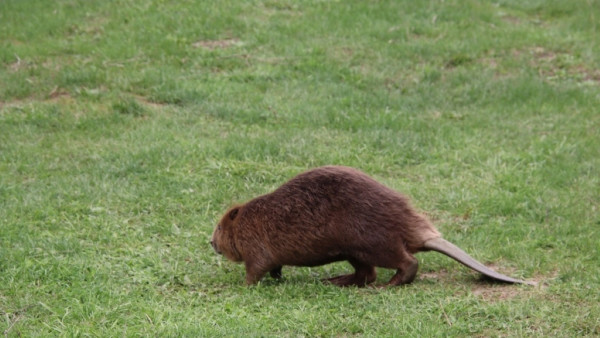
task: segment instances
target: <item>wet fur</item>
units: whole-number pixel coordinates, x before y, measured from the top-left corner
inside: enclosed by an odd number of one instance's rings
[[[316,266],[347,259],[356,271],[352,274],[329,278],[329,282],[342,286],[352,285],[363,286],[376,280],[375,267],[395,269],[396,273],[387,284],[392,285],[411,283],[416,275],[418,264],[414,254],[426,250],[423,243],[442,236],[426,217],[416,212],[406,197],[383,185],[358,170],[346,167],[328,166],[307,171],[295,177],[271,193],[253,199],[244,204],[233,207],[225,213],[215,231],[211,242],[216,251],[225,255],[229,260],[245,263],[247,284],[257,283],[267,272],[276,278],[281,277],[281,267],[285,265],[300,266]]]

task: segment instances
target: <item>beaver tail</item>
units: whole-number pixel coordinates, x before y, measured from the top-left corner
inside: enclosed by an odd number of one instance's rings
[[[536,283],[531,281],[526,281],[513,278],[499,273],[487,267],[470,256],[457,246],[446,240],[440,237],[426,241],[422,247],[425,249],[436,251],[446,255],[452,258],[466,266],[491,278],[500,281],[510,283],[518,283],[532,285],[536,285]]]

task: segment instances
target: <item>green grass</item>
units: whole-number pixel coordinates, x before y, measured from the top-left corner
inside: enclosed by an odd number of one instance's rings
[[[321,336],[548,336],[600,336],[600,255],[599,246],[600,210],[600,38],[598,34],[600,7],[598,1],[226,1],[212,2],[33,0],[0,0],[0,331],[6,336],[236,336],[240,335]],[[542,282],[538,288],[482,282],[476,274],[436,253],[419,254],[420,274],[410,286],[387,289],[342,289],[322,284],[319,280],[351,269],[345,262],[316,268],[285,268],[283,283],[266,278],[259,286],[244,287],[244,268],[217,257],[208,243],[214,224],[229,205],[266,193],[304,169],[326,164],[356,166],[388,185],[411,196],[416,206],[427,212],[447,238],[504,273]],[[391,277],[392,271],[379,270],[379,283]]]

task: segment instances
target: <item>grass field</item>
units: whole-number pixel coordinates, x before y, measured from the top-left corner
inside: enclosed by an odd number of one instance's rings
[[[600,9],[598,0],[390,1],[258,1],[1,0],[0,5],[0,332],[7,336],[479,336],[596,336],[600,334]],[[303,170],[325,164],[356,166],[384,183],[411,196],[415,205],[429,215],[444,235],[483,262],[506,274],[541,282],[538,287],[494,284],[438,253],[419,253],[420,271],[413,285],[387,289],[338,288],[320,283],[320,279],[351,270],[346,262],[314,268],[285,268],[282,283],[266,278],[256,287],[244,287],[244,268],[216,255],[208,243],[215,223],[228,206],[268,192]],[[391,277],[393,271],[379,270],[379,284]]]

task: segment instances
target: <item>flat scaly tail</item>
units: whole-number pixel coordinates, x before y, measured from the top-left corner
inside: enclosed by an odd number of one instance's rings
[[[510,283],[518,283],[532,285],[536,285],[536,283],[531,281],[526,281],[513,278],[499,273],[487,267],[470,256],[457,246],[446,240],[440,237],[426,241],[424,244],[424,248],[442,253],[456,260],[464,265],[489,277],[499,281]]]

